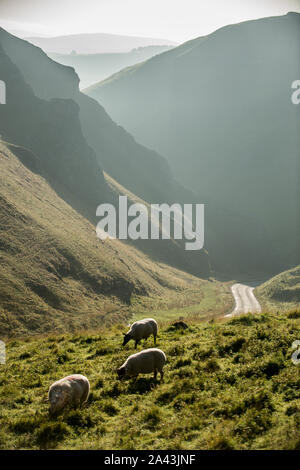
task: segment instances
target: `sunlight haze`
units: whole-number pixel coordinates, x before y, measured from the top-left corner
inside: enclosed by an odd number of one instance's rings
[[[226,0],[215,0],[211,1],[193,0],[180,1],[176,0],[112,0],[63,0],[0,0],[0,26],[20,36],[50,36],[98,32],[136,36],[152,37],[172,40],[180,43],[199,36],[208,34],[225,25],[262,17],[282,15],[290,11],[300,12],[300,0]]]

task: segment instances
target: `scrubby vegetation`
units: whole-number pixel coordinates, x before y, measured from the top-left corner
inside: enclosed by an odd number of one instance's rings
[[[300,369],[291,360],[293,340],[299,339],[300,327],[299,313],[292,312],[288,315],[280,314],[245,315],[225,322],[198,323],[196,318],[188,321],[189,329],[173,330],[168,323],[161,324],[158,346],[167,353],[164,383],[155,382],[150,376],[140,376],[137,381],[118,382],[115,370],[134,351],[131,345],[121,348],[123,325],[88,333],[79,333],[11,341],[7,345],[7,364],[0,366],[0,444],[2,449],[238,449],[300,449]],[[65,410],[58,418],[49,419],[47,403],[42,402],[52,381],[71,373],[82,373],[90,379],[91,394],[85,408]],[[149,338],[141,347],[151,347],[153,343]]]
[[[300,308],[300,265],[298,266],[278,274],[256,288],[255,293],[261,304],[265,309],[287,311],[293,308]]]

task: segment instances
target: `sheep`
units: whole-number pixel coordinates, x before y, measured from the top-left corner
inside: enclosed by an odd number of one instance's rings
[[[156,346],[156,340],[158,328],[157,322],[151,318],[147,318],[138,321],[132,324],[129,331],[127,333],[123,333],[124,337],[123,346],[125,346],[131,339],[135,341],[135,350],[138,344],[142,339],[147,339],[152,333],[154,338],[154,343]]]
[[[156,348],[148,348],[150,349],[143,350],[128,357],[127,359],[121,367],[117,369],[117,372],[119,380],[123,380],[131,378],[137,378],[139,374],[148,374],[154,372],[154,379],[156,379],[158,371],[160,374],[160,378],[162,382],[163,378],[163,368],[166,362],[166,357],[165,353],[161,350]]]
[[[50,403],[50,407],[49,411],[50,415],[58,414],[64,407],[72,405],[72,406],[77,407],[83,405],[87,400],[89,395],[90,389],[90,385],[88,379],[84,376],[79,374],[75,374],[63,378],[53,383],[50,387],[48,393],[48,400]]]
[[[187,323],[186,323],[183,321],[177,321],[170,326],[173,327],[173,329],[187,329],[188,327]]]

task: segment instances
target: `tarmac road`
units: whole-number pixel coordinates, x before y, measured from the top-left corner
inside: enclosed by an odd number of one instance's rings
[[[224,317],[232,317],[238,314],[245,313],[261,313],[261,307],[253,292],[254,287],[239,283],[235,283],[237,284],[232,285],[231,289],[235,300],[235,307],[233,311]]]

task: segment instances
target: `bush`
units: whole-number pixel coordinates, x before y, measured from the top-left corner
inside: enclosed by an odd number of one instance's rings
[[[205,371],[210,372],[214,372],[220,369],[220,367],[216,359],[209,359],[205,364],[203,368]]]
[[[227,437],[221,436],[214,441],[211,448],[214,450],[233,450],[236,448],[233,443],[231,439]]]
[[[241,325],[250,326],[254,323],[261,321],[264,321],[264,317],[261,314],[259,318],[257,315],[249,314],[244,314],[246,315],[242,315],[231,320],[230,323],[232,325]]]
[[[65,353],[60,354],[57,358],[58,365],[59,364],[65,364],[63,363],[67,362],[71,359],[69,354]]]
[[[70,412],[68,417],[67,418],[67,424],[71,426],[83,428],[90,428],[94,426],[95,424],[91,417],[89,416],[84,416],[81,411],[75,411],[75,410]]]
[[[149,411],[145,413],[144,418],[145,421],[148,427],[152,429],[156,427],[159,424],[161,419],[160,414],[160,410],[158,407],[154,407]]]
[[[23,360],[31,357],[31,354],[29,352],[26,352],[22,353],[19,357],[19,359]]]
[[[260,369],[264,375],[266,375],[267,378],[271,378],[273,376],[278,374],[283,366],[284,365],[280,362],[272,360],[269,361],[260,366]]]
[[[174,369],[186,366],[191,364],[192,360],[188,358],[186,359],[179,359],[175,364],[173,367]]]
[[[113,403],[106,403],[102,406],[102,410],[107,414],[110,416],[114,416],[114,415],[118,414],[119,410],[115,407]]]
[[[291,312],[287,315],[289,319],[299,319],[300,317],[300,310],[296,311]]]
[[[69,427],[65,423],[58,422],[52,423],[42,425],[36,432],[36,440],[38,444],[44,447],[52,446],[63,440],[70,432]]]
[[[32,418],[22,418],[10,425],[12,430],[18,434],[28,433],[32,433],[36,428],[37,427],[37,423],[36,419]]]
[[[166,392],[161,393],[156,399],[156,403],[164,405],[169,404],[174,399],[177,394],[177,392],[174,388]]]
[[[262,410],[250,409],[243,415],[234,429],[235,434],[239,434],[244,439],[253,439],[258,435],[262,435],[266,431],[272,426],[272,416],[268,410]]]
[[[226,354],[230,354],[239,352],[243,345],[245,344],[246,340],[246,339],[242,337],[238,337],[240,338],[237,338],[228,344],[224,346],[220,346],[219,349],[219,355],[222,357],[226,355]]]
[[[295,405],[289,405],[291,406],[287,407],[285,414],[288,416],[291,416],[292,415],[300,412],[300,408],[298,408],[298,406],[294,404]]]

